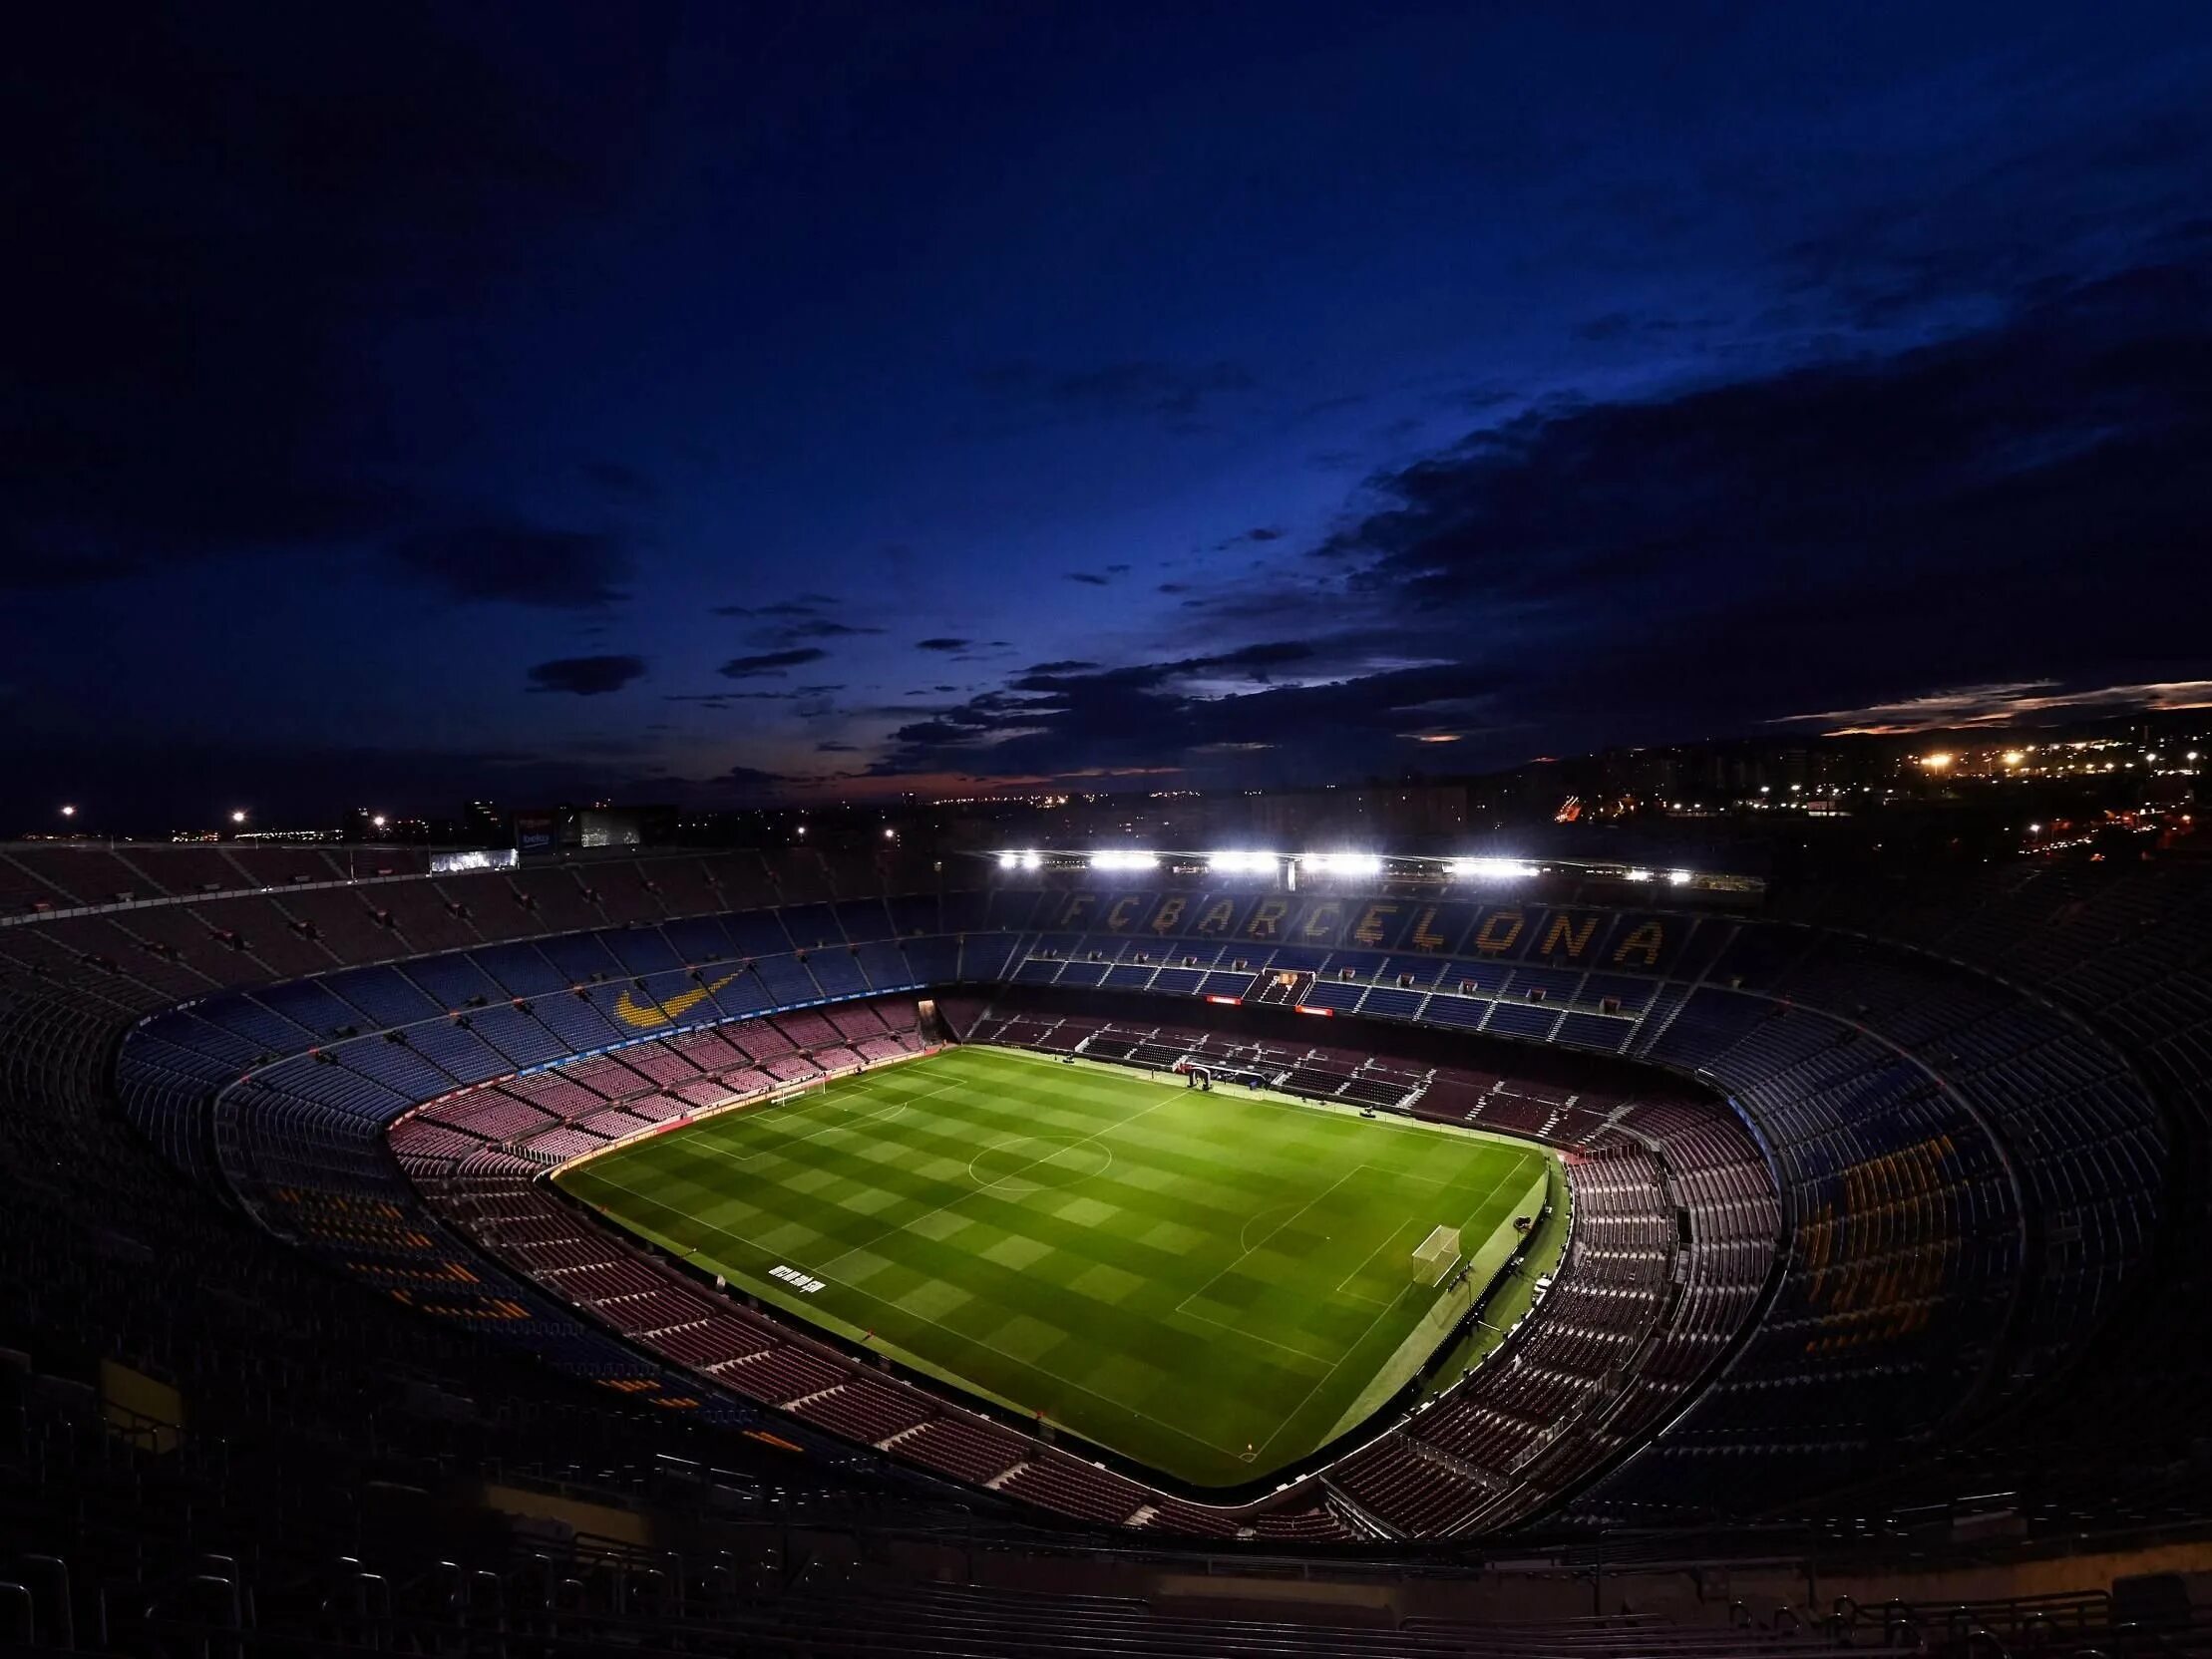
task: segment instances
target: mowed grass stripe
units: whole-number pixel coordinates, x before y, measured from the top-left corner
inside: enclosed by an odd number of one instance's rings
[[[1174,1081],[978,1048],[885,1068],[769,1108],[728,1114],[621,1149],[561,1174],[562,1185],[618,1221],[779,1306],[1065,1428],[1196,1485],[1242,1485],[1309,1452],[1435,1306],[1436,1291],[1409,1284],[1409,1252],[1435,1223],[1460,1224],[1470,1253],[1502,1225],[1545,1161],[1528,1146],[1221,1092],[1201,1095]],[[804,1297],[767,1275],[780,1262],[827,1281],[821,1294]]]

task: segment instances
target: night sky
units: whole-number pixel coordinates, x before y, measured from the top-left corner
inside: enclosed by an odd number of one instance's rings
[[[969,780],[1248,787],[1481,769],[1610,744],[2212,702],[2212,6],[2177,3],[1310,7],[871,4],[32,8],[18,15],[0,79],[7,304],[0,381],[0,831],[44,828],[63,799],[122,829],[209,823],[236,803],[274,820],[358,804],[395,812],[594,794],[707,804],[965,791]]]

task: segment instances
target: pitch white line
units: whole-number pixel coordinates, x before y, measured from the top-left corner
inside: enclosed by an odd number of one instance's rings
[[[1202,1296],[1224,1277],[1234,1272],[1247,1257],[1265,1247],[1272,1238],[1351,1177],[1370,1166],[1361,1162],[1347,1169],[1326,1187],[1317,1192],[1264,1235],[1259,1242],[1245,1249],[1229,1264],[1184,1298],[1172,1312],[1181,1313],[1189,1302]]]

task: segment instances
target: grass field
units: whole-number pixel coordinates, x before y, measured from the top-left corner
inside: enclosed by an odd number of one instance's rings
[[[615,1221],[802,1319],[1197,1486],[1240,1486],[1300,1458],[1371,1412],[1411,1376],[1518,1242],[1511,1221],[1542,1204],[1550,1160],[1529,1145],[1221,1089],[1211,1094],[1121,1069],[977,1047],[875,1070],[775,1105],[731,1112],[625,1146],[560,1172],[559,1184]],[[1411,1251],[1437,1223],[1458,1225],[1475,1270],[1456,1294],[1410,1282]],[[822,1284],[811,1294],[769,1273],[779,1264]]]

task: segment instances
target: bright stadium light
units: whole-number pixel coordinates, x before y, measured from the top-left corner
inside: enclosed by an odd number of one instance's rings
[[[1041,866],[1041,856],[1036,850],[1024,850],[1017,855],[1018,867],[1026,871],[1035,871]]]
[[[1468,857],[1449,860],[1448,872],[1454,880],[1502,880],[1529,877],[1539,873],[1538,866],[1524,861],[1494,857]]]
[[[1668,872],[1667,878],[1669,885],[1678,886],[1687,884],[1692,879],[1692,872],[1684,869],[1675,869]]]
[[[1383,867],[1381,856],[1369,853],[1341,851],[1303,854],[1298,861],[1311,872],[1350,877],[1369,877],[1379,875]]]
[[[1000,869],[1012,869],[1016,867],[1018,862],[1018,854],[1012,851],[1002,851],[997,854],[997,864]]]
[[[1654,879],[1654,872],[1647,868],[1635,867],[1625,871],[1624,879],[1634,882],[1646,882]]]
[[[1156,869],[1159,862],[1158,854],[1152,851],[1122,848],[1096,849],[1088,855],[1088,868],[1105,871],[1132,871]]]
[[[1210,873],[1223,874],[1261,874],[1274,872],[1280,861],[1280,855],[1271,851],[1221,850],[1208,854],[1207,867]]]

